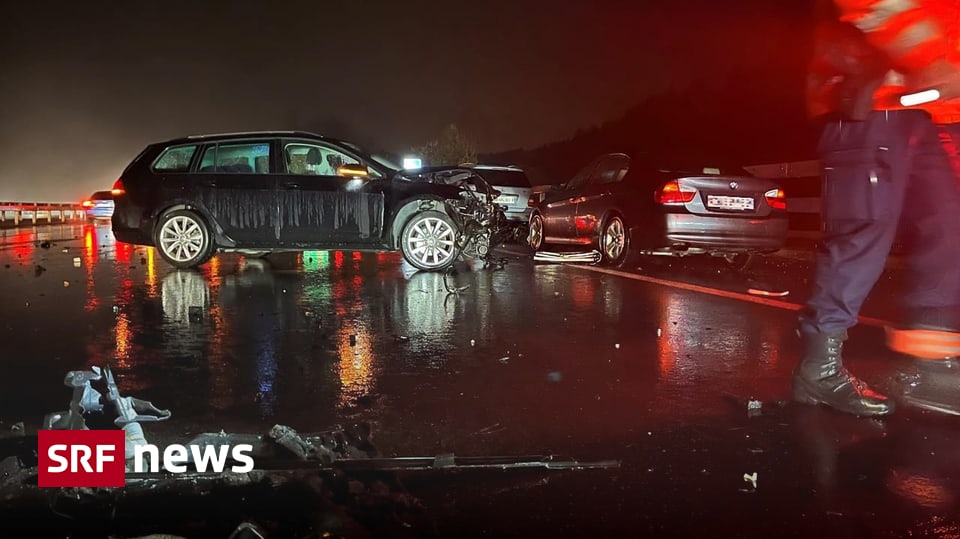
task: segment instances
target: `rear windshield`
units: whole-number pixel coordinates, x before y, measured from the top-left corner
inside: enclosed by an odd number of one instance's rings
[[[477,173],[493,186],[513,187],[524,188],[530,188],[531,184],[528,178],[524,172],[519,170],[512,171],[506,170],[473,169]]]
[[[111,191],[98,191],[91,196],[91,200],[112,200],[113,198]]]

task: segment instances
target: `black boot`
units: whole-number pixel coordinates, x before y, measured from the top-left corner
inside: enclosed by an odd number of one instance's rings
[[[955,357],[941,360],[915,359],[913,367],[910,371],[901,376],[900,381],[902,385],[902,398],[907,404],[919,408],[952,415],[960,415],[960,364]]]
[[[843,343],[846,339],[846,332],[834,334],[804,334],[804,354],[800,364],[794,372],[792,380],[794,401],[807,404],[824,404],[837,410],[859,416],[877,416],[886,415],[894,411],[894,403],[885,396],[870,389],[866,383],[856,378],[843,367],[841,354]]]

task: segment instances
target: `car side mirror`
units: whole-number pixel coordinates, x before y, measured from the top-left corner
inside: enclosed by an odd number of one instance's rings
[[[337,168],[337,175],[345,177],[364,178],[369,176],[369,172],[367,167],[359,164],[349,164],[343,165]]]

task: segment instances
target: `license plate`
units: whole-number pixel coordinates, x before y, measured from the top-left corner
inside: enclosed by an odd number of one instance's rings
[[[707,200],[707,208],[716,209],[740,211],[748,211],[754,209],[754,199],[750,197],[718,196],[712,195],[708,195]]]
[[[495,199],[495,203],[502,204],[512,204],[517,202],[518,196],[516,195],[501,195]]]

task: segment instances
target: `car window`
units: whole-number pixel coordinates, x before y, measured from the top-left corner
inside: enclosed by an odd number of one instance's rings
[[[199,172],[204,173],[212,172],[221,173],[252,174],[270,174],[270,142],[247,142],[245,143],[226,143],[209,146],[204,152],[200,165]]]
[[[585,186],[591,177],[591,173],[596,167],[599,161],[595,160],[588,165],[580,170],[567,184],[567,190],[574,190],[579,189]]]
[[[356,158],[330,146],[314,144],[298,143],[287,143],[284,148],[284,154],[288,174],[330,176],[338,176],[338,168],[345,165],[366,165]],[[370,176],[380,177],[374,169],[369,169]]]
[[[607,184],[619,182],[625,177],[630,165],[630,159],[626,155],[620,154],[613,154],[602,157],[597,167],[591,175],[589,184]]]
[[[528,178],[524,172],[520,170],[481,169],[480,169],[478,168],[473,170],[491,185],[496,186],[522,188],[530,188],[531,184]]]
[[[152,168],[153,172],[163,172],[167,173],[178,172],[188,172],[192,158],[197,149],[197,145],[187,145],[185,146],[174,146],[165,149],[156,160]]]

